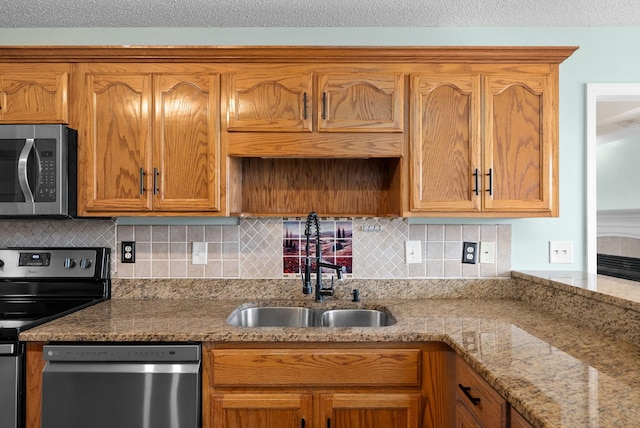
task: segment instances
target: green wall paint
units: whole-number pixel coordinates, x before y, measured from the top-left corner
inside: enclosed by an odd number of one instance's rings
[[[585,153],[585,83],[615,83],[640,81],[640,58],[637,54],[636,42],[640,37],[640,28],[633,27],[599,28],[574,27],[560,28],[391,28],[301,28],[126,28],[20,29],[0,28],[0,45],[338,45],[357,46],[366,45],[465,46],[500,45],[549,45],[580,46],[579,50],[560,66],[560,217],[551,219],[471,220],[445,219],[426,220],[432,223],[508,223],[512,225],[512,268],[517,270],[536,269],[586,270]],[[574,241],[575,256],[573,265],[548,265],[548,240]]]

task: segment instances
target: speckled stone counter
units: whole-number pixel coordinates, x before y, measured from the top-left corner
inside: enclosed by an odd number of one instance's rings
[[[362,303],[352,303],[343,297],[320,304],[327,306],[372,306],[389,310],[398,322],[393,326],[378,328],[239,328],[226,324],[227,316],[240,305],[297,304],[312,306],[317,304],[308,299],[302,299],[297,282],[291,295],[279,296],[273,300],[216,294],[216,298],[194,297],[179,284],[171,285],[179,299],[159,298],[154,291],[139,292],[139,288],[154,287],[150,284],[137,284],[138,298],[116,298],[24,332],[20,339],[30,341],[117,341],[334,342],[408,342],[443,341],[467,361],[504,397],[536,427],[640,427],[640,346],[613,336],[597,328],[587,328],[536,301],[547,297],[536,288],[541,286],[556,290],[559,285],[544,285],[545,277],[523,272],[512,280],[496,281],[491,285],[483,281],[471,281],[468,286],[454,281],[446,285],[454,298],[424,298],[441,291],[424,291],[425,288],[438,288],[439,282],[403,283],[395,294],[399,299],[377,292],[378,283],[366,284]],[[590,300],[593,307],[598,299],[582,296]],[[265,280],[264,287],[270,289],[270,280]],[[199,290],[198,286],[188,283],[192,290]],[[501,298],[490,299],[492,291]],[[631,314],[634,309],[624,308]]]

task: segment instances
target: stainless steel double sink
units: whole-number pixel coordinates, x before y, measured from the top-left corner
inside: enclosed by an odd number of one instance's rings
[[[229,325],[240,327],[348,327],[381,327],[393,325],[396,321],[388,312],[378,309],[363,309],[359,308],[333,309],[312,308],[295,306],[261,306],[259,307],[243,307],[235,309],[226,321]]]

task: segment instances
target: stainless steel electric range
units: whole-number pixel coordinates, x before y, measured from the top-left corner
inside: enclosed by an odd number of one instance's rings
[[[82,247],[64,248],[0,248],[0,428],[25,428],[25,344],[19,340],[20,332],[110,298],[110,249]]]

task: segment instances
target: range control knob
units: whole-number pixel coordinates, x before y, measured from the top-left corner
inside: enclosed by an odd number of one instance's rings
[[[76,263],[75,259],[70,258],[66,258],[64,262],[64,266],[66,269],[70,269],[74,267],[75,267]]]
[[[92,263],[91,259],[86,258],[82,258],[80,261],[80,266],[82,269],[86,269],[90,267],[91,267]]]

